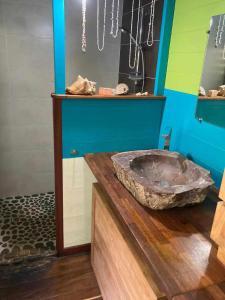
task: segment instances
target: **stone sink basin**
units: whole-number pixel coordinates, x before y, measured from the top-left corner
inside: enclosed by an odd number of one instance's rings
[[[203,202],[207,194],[209,189],[214,183],[210,176],[210,172],[197,165],[179,154],[179,153],[161,150],[147,150],[145,151],[137,151],[125,152],[114,155],[112,158],[117,177],[141,204],[152,209],[166,209],[178,206],[178,207]]]

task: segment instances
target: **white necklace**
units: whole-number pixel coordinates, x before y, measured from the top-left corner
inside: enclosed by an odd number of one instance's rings
[[[220,29],[222,17],[220,14],[219,23],[217,29],[216,38],[215,42],[215,46],[218,47],[219,45],[219,39]]]
[[[222,58],[225,60],[225,44],[223,48]]]
[[[222,41],[222,36],[224,31],[225,21],[225,14],[223,17],[223,21],[221,27],[220,26],[219,40],[219,45],[221,45]]]
[[[134,59],[133,64],[131,63],[132,49],[132,42],[133,30],[133,26],[134,8],[134,0],[132,2],[132,13],[131,17],[130,34],[129,52],[129,67],[132,69],[134,69],[136,65],[137,59],[138,41],[138,32],[139,28],[140,14],[140,8],[141,4],[140,0],[139,0],[138,13],[137,25],[136,36],[135,50],[134,55]]]
[[[82,42],[81,40],[82,47],[82,51],[85,52],[86,52],[87,43],[86,34],[86,0],[82,0]]]
[[[111,29],[110,34],[114,37],[112,38],[117,38],[119,29],[119,12],[120,4],[120,0],[117,0],[117,6],[116,21],[116,31],[114,35],[114,14],[115,0],[112,0],[112,5],[111,20]]]
[[[146,42],[149,47],[151,47],[153,45],[154,41],[154,26],[155,10],[155,4],[156,0],[152,0],[151,6],[151,10],[149,22],[149,27],[148,31],[147,40]]]
[[[100,52],[104,49],[105,43],[105,36],[106,20],[106,0],[104,0],[104,10],[103,27],[102,44],[102,46],[100,46],[99,39],[99,13],[100,15],[99,10],[100,10],[99,5],[100,7],[99,2],[101,0],[97,0],[97,45],[98,49]]]

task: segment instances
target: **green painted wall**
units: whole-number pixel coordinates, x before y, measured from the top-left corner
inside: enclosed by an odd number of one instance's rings
[[[186,93],[193,94],[197,94],[200,83],[204,60],[205,52],[208,36],[206,33],[209,28],[209,24],[211,16],[218,15],[225,12],[225,0],[176,0],[175,12],[172,33],[170,48],[166,84],[166,89],[175,90]]]
[[[178,151],[187,156],[197,163],[210,170],[217,185],[219,187],[225,166],[225,129],[215,126],[204,121],[201,123],[195,118],[198,99],[197,98],[197,93],[201,78],[204,61],[207,38],[206,32],[209,28],[209,24],[211,16],[225,13],[225,0],[176,0],[172,33],[166,82],[165,95],[167,98],[164,111],[160,135],[159,147],[162,148],[164,143],[163,134],[167,132],[168,128],[172,128],[171,150]]]

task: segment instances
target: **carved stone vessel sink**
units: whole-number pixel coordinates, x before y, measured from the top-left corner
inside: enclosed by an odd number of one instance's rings
[[[137,151],[125,152],[114,155],[112,159],[116,172],[118,178],[140,203],[152,209],[165,209],[175,207],[181,207],[187,205],[203,202],[208,192],[209,187],[213,185],[214,183],[210,176],[210,172],[197,165],[191,161],[182,156],[178,153],[161,150],[147,150],[145,151]]]

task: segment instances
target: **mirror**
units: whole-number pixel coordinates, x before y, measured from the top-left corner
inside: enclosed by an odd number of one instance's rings
[[[154,90],[158,57],[161,28],[164,0],[141,1],[135,0],[65,0],[66,32],[66,83],[68,87],[67,92],[75,90],[71,85],[77,78],[78,74],[91,81],[96,83],[95,88],[97,93],[111,93],[120,83],[126,92],[125,84],[129,90],[129,94],[142,93],[148,93],[153,94]]]
[[[202,76],[199,91],[199,95],[196,115],[199,121],[205,121],[216,125],[225,128],[225,14],[221,14],[223,15],[213,16],[210,21],[210,28],[207,34],[209,35],[208,40],[205,57]]]

